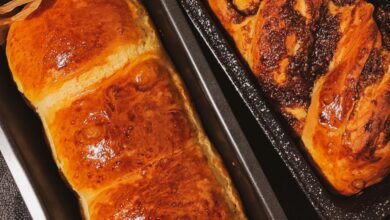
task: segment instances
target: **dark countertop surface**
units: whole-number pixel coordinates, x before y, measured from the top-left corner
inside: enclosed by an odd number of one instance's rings
[[[1,153],[0,154],[0,220],[27,220],[31,218],[17,187]]]

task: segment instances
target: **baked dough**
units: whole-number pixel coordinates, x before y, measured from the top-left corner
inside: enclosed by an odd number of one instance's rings
[[[38,113],[43,123],[56,163],[71,187],[79,196],[84,218],[90,219],[245,219],[239,198],[223,165],[204,133],[194,112],[182,83],[160,43],[151,22],[142,5],[136,0],[54,0],[43,2],[40,8],[25,20],[12,24],[8,35],[6,51],[13,77],[18,87]]]
[[[273,105],[284,117],[304,143],[305,148],[319,170],[338,193],[349,196],[358,193],[365,188],[382,180],[390,171],[390,54],[389,50],[390,22],[390,5],[385,9],[377,8],[363,0],[208,0],[210,7],[234,41],[238,50],[246,61]]]

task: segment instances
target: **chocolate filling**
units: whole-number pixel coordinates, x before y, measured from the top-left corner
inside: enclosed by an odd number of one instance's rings
[[[389,2],[375,8],[374,17],[376,21],[382,35],[382,42],[384,47],[388,50],[390,50],[390,2]]]
[[[231,14],[232,15],[232,19],[231,22],[235,24],[238,24],[242,22],[246,17],[255,15],[258,11],[260,4],[261,1],[255,2],[251,2],[249,7],[248,7],[244,9],[239,9],[235,3],[234,4],[234,0],[226,0],[228,10]]]

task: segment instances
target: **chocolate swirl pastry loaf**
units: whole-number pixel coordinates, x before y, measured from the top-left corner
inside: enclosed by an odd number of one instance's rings
[[[25,20],[12,24],[8,35],[6,51],[13,77],[20,91],[26,96],[41,118],[57,165],[72,189],[78,194],[85,219],[246,219],[231,181],[221,161],[203,131],[180,79],[159,41],[150,19],[138,0],[45,0],[39,9]]]
[[[382,180],[390,171],[390,56],[389,48],[390,26],[390,5],[377,8],[365,1],[358,0],[209,0],[209,5],[234,41],[239,51],[248,64],[259,83],[274,105],[286,119],[297,135],[301,137],[307,151],[318,169],[337,192],[348,196],[358,193],[365,188]]]

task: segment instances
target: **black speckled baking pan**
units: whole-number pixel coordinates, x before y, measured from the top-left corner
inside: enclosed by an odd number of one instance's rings
[[[361,194],[353,197],[344,197],[336,195],[331,192],[309,161],[309,159],[300,145],[301,143],[293,138],[284,122],[277,113],[273,111],[262,93],[261,89],[256,80],[236,50],[232,41],[228,36],[210,10],[205,0],[179,0],[180,4],[195,28],[199,33],[215,57],[237,91],[272,144],[309,200],[321,218],[326,219],[384,219],[390,217],[390,177],[387,178],[379,184],[370,187]],[[377,4],[382,1],[372,1]]]
[[[186,86],[205,129],[207,134],[220,154],[222,158],[242,200],[245,211],[250,219],[261,219],[284,220],[286,217],[266,178],[230,108],[200,48],[180,7],[176,1],[168,0],[144,0],[143,2],[158,30],[162,41]],[[42,126],[38,117],[28,106],[22,96],[18,91],[11,77],[7,64],[4,50],[0,48],[0,149],[20,190],[33,219],[42,220],[47,219],[74,220],[81,219],[77,198],[61,177],[51,155],[50,149],[46,144]]]

